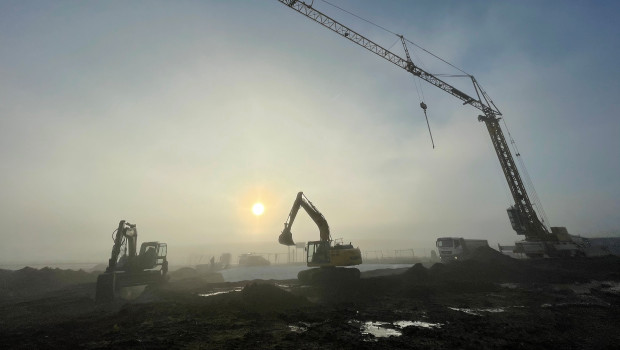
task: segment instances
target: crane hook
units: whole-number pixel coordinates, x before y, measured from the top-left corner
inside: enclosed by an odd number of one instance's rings
[[[423,102],[421,102],[419,106],[423,109],[427,124],[428,129],[432,144],[433,149],[435,148],[431,130],[430,127],[430,125],[428,119],[426,109],[427,111],[427,105]]]

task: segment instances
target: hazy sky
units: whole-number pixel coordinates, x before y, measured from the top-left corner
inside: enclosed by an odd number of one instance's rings
[[[433,151],[412,75],[342,38],[274,0],[248,1],[0,1],[0,262],[61,259],[105,262],[111,248],[111,234],[121,218],[138,224],[141,241],[156,240],[168,242],[170,251],[245,242],[273,242],[273,251],[287,251],[276,242],[297,191],[304,191],[327,218],[335,238],[342,237],[366,250],[399,247],[429,250],[439,235],[490,239],[490,244],[509,244],[520,238],[511,230],[505,209],[513,202],[484,125],[476,120],[479,112],[427,83],[421,83],[436,146]],[[570,233],[591,236],[620,231],[620,109],[619,104],[620,4],[613,1],[329,1],[405,37],[474,75],[499,107],[519,148],[552,226],[566,226]],[[403,51],[397,37],[318,0],[313,5],[400,55]],[[415,62],[435,74],[459,73],[410,45]],[[297,241],[319,239],[316,227],[303,212],[292,229]],[[265,214],[255,218],[250,209],[257,200],[265,204]],[[445,79],[467,91],[467,79]]]

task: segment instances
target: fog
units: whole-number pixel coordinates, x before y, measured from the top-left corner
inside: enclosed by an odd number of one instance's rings
[[[424,82],[418,93],[411,75],[274,1],[230,2],[200,1],[168,2],[33,2],[7,1],[0,3],[0,213],[1,231],[0,264],[39,262],[106,262],[112,247],[111,234],[122,218],[138,225],[139,241],[168,242],[170,264],[184,264],[201,255],[216,257],[225,252],[288,253],[276,240],[298,191],[303,191],[326,217],[334,236],[366,250],[414,249],[417,256],[428,255],[437,237],[448,236],[488,239],[492,247],[521,239],[511,229],[505,210],[513,202],[484,125],[477,121],[478,111]],[[601,236],[620,232],[620,138],[618,69],[620,31],[612,17],[619,5],[529,1],[510,3],[479,1],[465,3],[332,1],[338,5],[404,36],[475,76],[501,110],[523,157],[552,226],[566,226],[573,235]],[[315,6],[388,48],[399,38],[317,0]],[[300,242],[319,239],[317,227],[302,211],[293,227],[293,239]],[[458,74],[413,46],[408,49],[432,73]],[[417,93],[423,94],[436,147],[432,148]],[[266,211],[258,218],[250,210],[255,202],[263,203]],[[470,92],[466,79],[447,80]],[[397,42],[393,52],[403,54]]]

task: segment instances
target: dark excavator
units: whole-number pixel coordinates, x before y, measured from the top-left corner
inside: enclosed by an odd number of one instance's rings
[[[361,250],[355,247],[351,244],[344,244],[335,242],[331,237],[329,226],[325,218],[321,213],[303,193],[299,191],[289,214],[283,230],[279,237],[279,243],[284,245],[291,246],[295,245],[292,236],[291,229],[300,207],[304,209],[319,228],[320,236],[320,240],[307,242],[306,253],[307,266],[315,268],[299,272],[298,279],[303,283],[315,283],[323,281],[331,281],[336,280],[345,281],[359,279],[360,275],[360,271],[356,268],[344,268],[344,266],[352,266],[362,264]]]
[[[167,253],[167,243],[151,242],[144,242],[137,253],[137,240],[138,232],[135,224],[121,220],[118,227],[113,234],[114,243],[107,270],[98,276],[95,298],[97,302],[108,302],[114,300],[120,289],[124,287],[159,284],[166,281],[168,268]]]

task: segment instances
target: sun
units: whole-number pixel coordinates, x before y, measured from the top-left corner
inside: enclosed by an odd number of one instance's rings
[[[255,203],[252,208],[252,211],[254,215],[259,216],[263,214],[264,210],[264,205],[261,203]]]

